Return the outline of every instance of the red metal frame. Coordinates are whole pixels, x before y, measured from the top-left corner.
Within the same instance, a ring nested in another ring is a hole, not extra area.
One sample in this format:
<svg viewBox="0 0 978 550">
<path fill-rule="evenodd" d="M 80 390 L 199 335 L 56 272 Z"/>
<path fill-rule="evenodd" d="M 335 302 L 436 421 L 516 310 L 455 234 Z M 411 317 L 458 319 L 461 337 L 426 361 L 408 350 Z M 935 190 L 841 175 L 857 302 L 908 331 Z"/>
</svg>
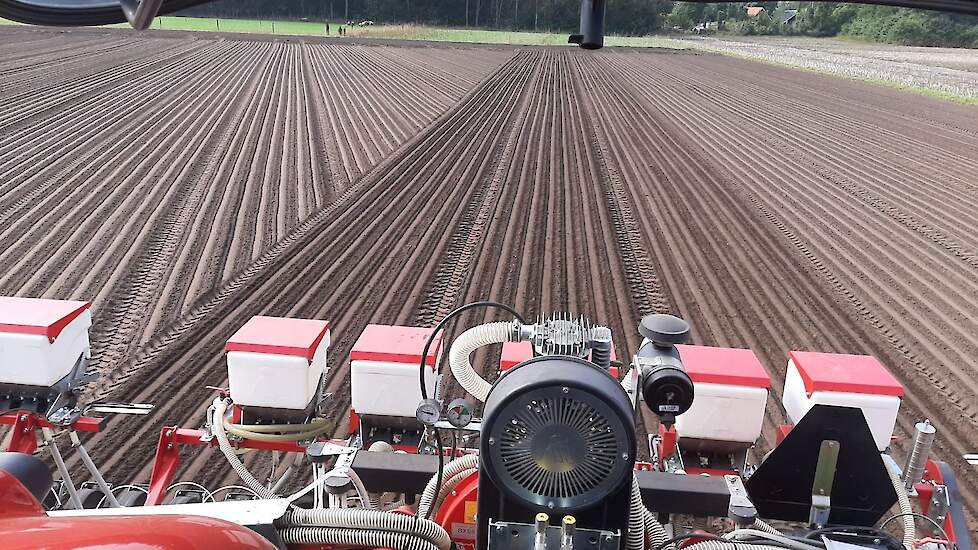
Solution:
<svg viewBox="0 0 978 550">
<path fill-rule="evenodd" d="M 82 432 L 99 432 L 103 418 L 81 417 L 69 426 L 64 426 L 52 424 L 43 416 L 38 413 L 23 411 L 16 411 L 0 415 L 0 424 L 13 426 L 7 447 L 4 451 L 26 454 L 33 454 L 37 449 L 37 432 L 42 428 L 51 428 L 56 430 L 65 429 L 71 429 Z"/>
<path fill-rule="evenodd" d="M 205 434 L 203 430 L 175 427 L 164 427 L 161 431 L 150 480 L 149 495 L 145 505 L 160 505 L 180 466 L 180 445 L 209 446 L 213 447 L 218 445 L 217 438 L 211 438 L 208 442 L 201 439 Z M 304 453 L 306 449 L 295 442 L 268 442 L 248 440 L 243 440 L 236 443 L 236 447 L 241 448 L 296 453 Z M 347 445 L 346 440 L 330 440 L 330 443 L 343 446 Z"/>
<path fill-rule="evenodd" d="M 658 429 L 659 441 L 657 450 L 660 470 L 663 466 L 664 460 L 676 452 L 679 435 L 674 425 L 667 427 L 660 423 Z"/>
<path fill-rule="evenodd" d="M 925 467 L 925 471 L 922 482 L 915 485 L 918 496 L 918 501 L 922 514 L 927 515 L 934 490 L 933 486 L 930 482 L 941 485 L 945 484 L 944 478 L 939 466 L 934 460 L 928 459 Z M 951 542 L 957 542 L 951 512 L 946 515 L 943 527 Z"/>
<path fill-rule="evenodd" d="M 450 494 L 446 496 L 435 517 L 435 521 L 441 525 L 451 537 L 453 542 L 462 550 L 474 550 L 476 535 L 476 520 L 479 474 L 475 472 L 462 480 Z"/>
</svg>

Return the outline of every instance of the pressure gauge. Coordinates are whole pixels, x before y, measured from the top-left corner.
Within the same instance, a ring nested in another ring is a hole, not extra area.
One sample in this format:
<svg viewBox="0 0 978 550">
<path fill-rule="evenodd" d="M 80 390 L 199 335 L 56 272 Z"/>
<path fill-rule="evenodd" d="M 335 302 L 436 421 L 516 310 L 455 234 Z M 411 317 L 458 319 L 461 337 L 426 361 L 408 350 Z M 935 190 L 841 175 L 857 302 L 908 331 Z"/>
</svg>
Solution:
<svg viewBox="0 0 978 550">
<path fill-rule="evenodd" d="M 449 405 L 447 412 L 447 419 L 450 424 L 459 429 L 466 427 L 472 422 L 473 416 L 473 408 L 470 402 L 461 398 L 452 401 Z"/>
<path fill-rule="evenodd" d="M 439 401 L 432 399 L 428 399 L 421 401 L 416 412 L 416 417 L 418 421 L 425 425 L 432 426 L 441 418 L 441 407 Z"/>
</svg>

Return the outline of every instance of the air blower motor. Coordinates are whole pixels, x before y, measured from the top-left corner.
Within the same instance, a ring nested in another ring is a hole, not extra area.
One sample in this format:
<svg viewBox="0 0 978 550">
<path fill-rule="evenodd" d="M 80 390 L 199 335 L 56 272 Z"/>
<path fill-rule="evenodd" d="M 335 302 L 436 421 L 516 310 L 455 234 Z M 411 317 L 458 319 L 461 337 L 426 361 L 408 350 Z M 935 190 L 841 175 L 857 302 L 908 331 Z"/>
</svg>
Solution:
<svg viewBox="0 0 978 550">
<path fill-rule="evenodd" d="M 569 515 L 577 536 L 587 539 L 597 535 L 608 541 L 622 537 L 626 530 L 636 447 L 634 408 L 622 386 L 607 371 L 584 359 L 568 356 L 541 356 L 521 363 L 500 377 L 487 396 L 482 429 L 478 499 L 478 549 L 513 547 L 513 537 L 531 538 L 541 529 L 539 517 L 553 518 L 557 524 Z"/>
</svg>

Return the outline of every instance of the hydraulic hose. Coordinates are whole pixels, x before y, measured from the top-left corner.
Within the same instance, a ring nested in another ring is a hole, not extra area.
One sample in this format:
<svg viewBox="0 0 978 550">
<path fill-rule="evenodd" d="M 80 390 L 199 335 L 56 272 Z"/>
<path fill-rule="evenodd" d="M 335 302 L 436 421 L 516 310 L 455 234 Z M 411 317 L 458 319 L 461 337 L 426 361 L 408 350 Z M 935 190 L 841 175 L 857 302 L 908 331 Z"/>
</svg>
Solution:
<svg viewBox="0 0 978 550">
<path fill-rule="evenodd" d="M 514 322 L 494 322 L 480 325 L 470 328 L 457 337 L 452 344 L 449 357 L 452 374 L 461 386 L 465 390 L 478 400 L 484 402 L 491 388 L 491 384 L 485 381 L 473 368 L 469 360 L 471 353 L 487 345 L 516 341 L 518 336 L 514 330 Z"/>
<path fill-rule="evenodd" d="M 896 464 L 892 459 L 888 460 L 884 460 L 887 471 L 898 498 L 898 504 L 902 515 L 903 529 L 902 545 L 908 550 L 913 550 L 916 537 L 914 515 L 907 491 Z"/>
<path fill-rule="evenodd" d="M 330 430 L 331 426 L 324 422 L 295 425 L 247 425 L 224 423 L 224 429 L 229 433 L 247 439 L 269 442 L 287 442 L 311 439 Z M 273 433 L 275 432 L 287 432 L 285 433 Z"/>
<path fill-rule="evenodd" d="M 469 454 L 463 456 L 448 463 L 443 469 L 442 477 L 445 479 L 451 479 L 457 476 L 464 471 L 469 470 L 477 469 L 479 465 L 479 456 L 476 454 Z M 429 511 L 434 505 L 437 499 L 437 476 L 432 476 L 421 495 L 418 506 L 418 517 L 427 517 Z"/>
<path fill-rule="evenodd" d="M 430 542 L 405 533 L 356 529 L 305 527 L 290 527 L 280 531 L 283 542 L 288 545 L 303 544 L 351 546 L 374 548 L 395 548 L 399 550 L 446 550 Z"/>
<path fill-rule="evenodd" d="M 218 442 L 218 446 L 228 462 L 245 484 L 260 496 L 265 499 L 275 498 L 276 495 L 255 478 L 239 458 L 235 450 L 231 445 L 224 428 L 224 418 L 227 408 L 227 402 L 218 396 L 214 402 L 213 422 L 211 427 Z"/>
<path fill-rule="evenodd" d="M 403 535 L 415 540 L 419 539 L 431 544 L 441 550 L 448 550 L 451 545 L 451 539 L 445 530 L 435 522 L 415 516 L 409 516 L 380 511 L 354 508 L 336 509 L 306 509 L 294 508 L 286 514 L 286 523 L 293 526 L 346 529 L 351 529 L 363 532 L 380 531 L 395 535 Z M 377 545 L 402 549 L 402 544 L 391 544 L 391 540 Z M 338 544 L 342 541 L 330 541 L 334 544 Z"/>
</svg>

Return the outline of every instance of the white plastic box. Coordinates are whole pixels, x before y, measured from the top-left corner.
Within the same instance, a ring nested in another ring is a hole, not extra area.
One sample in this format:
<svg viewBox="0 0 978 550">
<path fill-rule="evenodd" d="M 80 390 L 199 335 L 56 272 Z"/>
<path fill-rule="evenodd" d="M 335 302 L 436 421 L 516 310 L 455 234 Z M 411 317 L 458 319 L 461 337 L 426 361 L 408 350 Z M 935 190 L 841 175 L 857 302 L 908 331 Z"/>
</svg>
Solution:
<svg viewBox="0 0 978 550">
<path fill-rule="evenodd" d="M 70 374 L 81 356 L 90 357 L 90 348 L 88 330 L 92 323 L 89 302 L 9 297 L 0 297 L 0 383 L 50 387 Z"/>
<path fill-rule="evenodd" d="M 687 373 L 694 383 L 694 401 L 689 410 L 676 418 L 676 430 L 681 438 L 751 444 L 760 436 L 765 412 L 770 378 L 752 350 L 688 345 L 678 345 L 678 349 Z"/>
<path fill-rule="evenodd" d="M 434 329 L 383 325 L 368 325 L 358 339 L 350 353 L 351 367 L 351 406 L 358 415 L 372 415 L 414 418 L 421 399 L 419 368 L 425 342 L 431 335 Z M 433 397 L 435 389 L 443 333 L 439 333 L 435 338 L 425 359 L 424 377 L 427 395 Z"/>
<path fill-rule="evenodd" d="M 878 448 L 881 452 L 889 446 L 904 390 L 901 383 L 873 356 L 791 351 L 789 355 L 785 385 L 782 401 L 789 418 L 794 423 L 798 423 L 815 404 L 822 404 L 860 408 L 863 412 Z"/>
<path fill-rule="evenodd" d="M 230 338 L 227 344 L 227 358 L 230 394 L 235 404 L 245 406 L 297 410 L 305 410 L 314 399 L 320 379 L 326 369 L 326 356 L 330 341 L 329 321 L 256 316 L 250 320 Z"/>
</svg>

